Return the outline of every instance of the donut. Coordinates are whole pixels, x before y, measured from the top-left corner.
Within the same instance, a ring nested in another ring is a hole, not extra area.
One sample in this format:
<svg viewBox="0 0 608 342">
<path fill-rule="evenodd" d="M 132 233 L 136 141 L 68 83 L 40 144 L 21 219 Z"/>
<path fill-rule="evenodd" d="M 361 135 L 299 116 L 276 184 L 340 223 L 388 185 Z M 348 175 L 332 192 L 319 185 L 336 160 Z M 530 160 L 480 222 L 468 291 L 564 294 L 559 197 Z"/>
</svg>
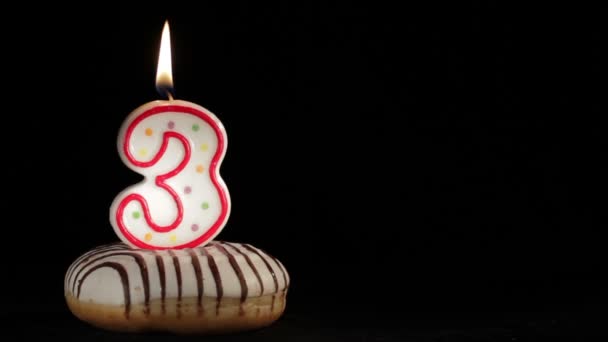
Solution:
<svg viewBox="0 0 608 342">
<path fill-rule="evenodd" d="M 266 327 L 281 318 L 286 306 L 286 298 L 290 281 L 289 275 L 281 262 L 264 251 L 249 244 L 220 241 L 213 241 L 205 245 L 192 248 L 159 250 L 137 249 L 120 242 L 103 245 L 92 249 L 75 260 L 67 269 L 64 285 L 65 298 L 70 311 L 81 320 L 95 327 L 119 332 L 138 332 L 159 331 L 173 333 L 186 333 L 209 334 L 244 331 Z"/>
</svg>

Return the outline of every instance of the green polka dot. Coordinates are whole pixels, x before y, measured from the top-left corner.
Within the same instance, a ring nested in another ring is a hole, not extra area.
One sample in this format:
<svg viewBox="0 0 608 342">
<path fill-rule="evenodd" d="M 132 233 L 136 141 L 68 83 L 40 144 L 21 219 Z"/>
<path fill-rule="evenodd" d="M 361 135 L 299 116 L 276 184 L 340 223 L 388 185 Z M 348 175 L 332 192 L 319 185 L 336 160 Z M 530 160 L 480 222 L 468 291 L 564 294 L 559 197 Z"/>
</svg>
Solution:
<svg viewBox="0 0 608 342">
<path fill-rule="evenodd" d="M 192 126 L 192 130 L 196 132 L 199 131 L 200 128 L 198 124 L 193 124 Z"/>
<path fill-rule="evenodd" d="M 209 206 L 208 202 L 203 202 L 201 207 L 205 210 L 209 208 Z"/>
<path fill-rule="evenodd" d="M 136 219 L 140 218 L 140 215 L 142 215 L 138 212 L 136 211 L 132 213 L 133 218 Z"/>
</svg>

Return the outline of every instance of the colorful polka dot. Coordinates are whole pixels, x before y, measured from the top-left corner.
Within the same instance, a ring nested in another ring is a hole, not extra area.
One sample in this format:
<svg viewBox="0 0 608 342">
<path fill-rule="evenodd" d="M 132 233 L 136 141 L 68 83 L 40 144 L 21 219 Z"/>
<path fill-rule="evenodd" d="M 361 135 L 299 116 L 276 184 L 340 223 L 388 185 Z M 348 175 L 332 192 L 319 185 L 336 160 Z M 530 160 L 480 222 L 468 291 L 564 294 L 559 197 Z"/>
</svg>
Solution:
<svg viewBox="0 0 608 342">
<path fill-rule="evenodd" d="M 148 152 L 145 148 L 143 148 L 138 151 L 140 152 L 138 152 L 141 157 L 143 157 L 147 156 Z"/>
<path fill-rule="evenodd" d="M 204 168 L 203 165 L 199 164 L 196 167 L 196 172 L 198 173 L 202 173 L 204 172 Z"/>
<path fill-rule="evenodd" d="M 194 224 L 191 226 L 191 230 L 194 232 L 198 231 L 199 229 L 199 228 L 198 224 Z"/>
<path fill-rule="evenodd" d="M 192 126 L 192 130 L 195 132 L 199 131 L 200 127 L 198 124 L 193 124 Z"/>
<path fill-rule="evenodd" d="M 136 211 L 132 213 L 133 218 L 135 219 L 139 219 L 141 216 L 140 212 Z"/>
<path fill-rule="evenodd" d="M 184 189 L 184 193 L 186 194 L 190 194 L 192 192 L 192 188 L 190 186 L 186 186 Z"/>
<path fill-rule="evenodd" d="M 169 121 L 167 125 L 169 129 L 174 129 L 175 125 L 176 124 L 172 121 Z"/>
<path fill-rule="evenodd" d="M 201 151 L 205 152 L 206 151 L 207 151 L 209 147 L 208 148 L 208 144 L 204 143 L 200 146 Z"/>
<path fill-rule="evenodd" d="M 203 202 L 201 206 L 203 210 L 204 209 L 205 210 L 209 208 L 209 203 L 207 202 Z"/>
<path fill-rule="evenodd" d="M 152 238 L 152 234 L 150 233 L 146 233 L 144 237 L 145 241 L 150 241 Z"/>
<path fill-rule="evenodd" d="M 175 234 L 172 234 L 171 236 L 170 234 L 169 240 L 174 243 L 175 241 L 176 243 L 177 237 Z"/>
<path fill-rule="evenodd" d="M 148 136 L 152 136 L 153 134 L 153 130 L 150 128 L 146 128 L 145 131 L 145 135 Z"/>
</svg>

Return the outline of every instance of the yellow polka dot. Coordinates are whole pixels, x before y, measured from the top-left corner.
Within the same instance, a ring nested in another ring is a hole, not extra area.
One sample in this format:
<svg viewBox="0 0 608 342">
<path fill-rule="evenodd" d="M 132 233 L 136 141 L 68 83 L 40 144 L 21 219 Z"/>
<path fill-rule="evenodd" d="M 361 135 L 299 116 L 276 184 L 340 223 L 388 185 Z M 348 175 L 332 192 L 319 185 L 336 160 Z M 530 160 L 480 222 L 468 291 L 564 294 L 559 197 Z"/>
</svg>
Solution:
<svg viewBox="0 0 608 342">
<path fill-rule="evenodd" d="M 196 171 L 197 173 L 201 173 L 205 170 L 204 169 L 203 165 L 200 164 L 196 166 Z"/>
<path fill-rule="evenodd" d="M 144 238 L 146 241 L 150 241 L 152 238 L 152 234 L 150 233 L 146 233 L 144 237 Z"/>
<path fill-rule="evenodd" d="M 145 135 L 148 136 L 152 136 L 153 132 L 154 131 L 150 128 L 146 128 L 145 131 Z"/>
<path fill-rule="evenodd" d="M 171 234 L 169 238 L 171 242 L 175 243 L 177 239 L 177 236 L 175 234 Z"/>
<path fill-rule="evenodd" d="M 201 151 L 205 152 L 206 151 L 207 151 L 209 147 L 208 148 L 208 144 L 204 143 L 200 146 Z"/>
<path fill-rule="evenodd" d="M 147 156 L 148 152 L 145 148 L 143 148 L 138 151 L 140 152 L 138 152 L 141 157 L 143 157 Z"/>
</svg>

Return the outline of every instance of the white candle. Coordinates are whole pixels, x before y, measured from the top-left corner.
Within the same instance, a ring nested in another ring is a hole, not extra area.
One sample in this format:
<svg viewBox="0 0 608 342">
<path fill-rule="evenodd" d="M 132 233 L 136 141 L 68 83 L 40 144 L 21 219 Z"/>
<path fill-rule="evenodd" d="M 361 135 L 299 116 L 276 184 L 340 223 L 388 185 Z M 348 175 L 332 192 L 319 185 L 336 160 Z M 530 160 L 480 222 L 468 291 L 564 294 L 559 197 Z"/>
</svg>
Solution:
<svg viewBox="0 0 608 342">
<path fill-rule="evenodd" d="M 210 111 L 195 103 L 173 99 L 169 93 L 170 101 L 155 101 L 144 104 L 128 115 L 121 126 L 118 137 L 118 151 L 123 162 L 131 169 L 144 177 L 143 181 L 127 188 L 116 196 L 110 208 L 110 222 L 120 239 L 135 248 L 154 249 L 174 249 L 194 247 L 204 245 L 220 233 L 230 214 L 230 198 L 228 190 L 219 173 L 220 166 L 225 154 L 227 143 L 226 132 L 220 120 Z M 157 87 L 172 87 L 169 26 L 166 22 L 162 35 L 157 76 Z"/>
</svg>

